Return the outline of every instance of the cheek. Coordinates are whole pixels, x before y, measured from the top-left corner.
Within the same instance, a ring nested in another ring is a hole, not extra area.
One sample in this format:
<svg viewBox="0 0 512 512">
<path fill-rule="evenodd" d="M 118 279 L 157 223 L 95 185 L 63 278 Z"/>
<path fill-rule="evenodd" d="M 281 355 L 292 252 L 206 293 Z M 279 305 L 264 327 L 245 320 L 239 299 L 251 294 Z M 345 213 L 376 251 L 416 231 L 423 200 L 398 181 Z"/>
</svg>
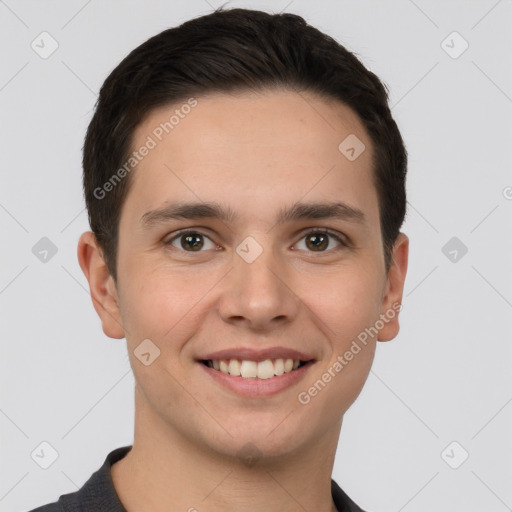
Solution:
<svg viewBox="0 0 512 512">
<path fill-rule="evenodd" d="M 310 285 L 303 289 L 303 295 L 314 312 L 319 326 L 331 343 L 333 351 L 343 352 L 353 339 L 357 337 L 364 329 L 374 324 L 379 317 L 381 305 L 381 278 L 373 268 L 362 268 L 356 270 L 353 266 L 348 266 L 322 276 L 318 275 L 310 281 L 315 283 L 314 286 Z"/>
<path fill-rule="evenodd" d="M 366 381 L 373 362 L 376 345 L 376 338 L 368 337 L 364 343 L 355 338 L 349 337 L 334 343 L 332 356 L 323 364 L 315 369 L 308 381 L 301 389 L 297 397 L 299 403 L 314 408 L 314 415 L 321 417 L 329 424 L 333 424 L 339 420 L 339 416 L 346 412 L 359 395 Z"/>
<path fill-rule="evenodd" d="M 125 337 L 132 352 L 141 341 L 148 338 L 156 344 L 166 362 L 166 366 L 178 364 L 178 356 L 201 321 L 200 317 L 203 313 L 205 298 L 215 282 L 212 276 L 195 277 L 190 271 L 184 272 L 179 272 L 167 270 L 160 267 L 154 267 L 145 272 L 139 266 L 138 274 L 132 273 L 128 284 L 123 290 L 121 307 L 123 320 L 127 332 Z"/>
<path fill-rule="evenodd" d="M 329 406 L 336 403 L 336 411 L 346 410 L 358 396 L 366 380 L 373 362 L 377 338 L 377 332 L 373 329 L 380 315 L 382 276 L 378 275 L 377 267 L 362 266 L 355 271 L 355 266 L 343 268 L 325 279 L 315 281 L 324 291 L 319 294 L 317 285 L 314 296 L 312 288 L 306 292 L 310 297 L 309 304 L 315 315 L 318 328 L 322 330 L 329 343 L 331 352 L 322 366 L 317 368 L 308 385 L 312 387 L 305 391 L 310 396 L 322 395 L 317 402 L 317 406 L 323 409 L 325 414 L 330 415 Z"/>
<path fill-rule="evenodd" d="M 138 265 L 136 261 L 126 270 L 126 285 L 123 289 L 123 309 L 124 315 L 133 328 L 150 330 L 152 335 L 161 337 L 164 333 L 172 327 L 173 321 L 184 309 L 189 308 L 190 295 L 189 290 L 184 284 L 184 279 L 170 272 L 166 272 L 159 266 L 143 265 L 142 257 Z"/>
</svg>

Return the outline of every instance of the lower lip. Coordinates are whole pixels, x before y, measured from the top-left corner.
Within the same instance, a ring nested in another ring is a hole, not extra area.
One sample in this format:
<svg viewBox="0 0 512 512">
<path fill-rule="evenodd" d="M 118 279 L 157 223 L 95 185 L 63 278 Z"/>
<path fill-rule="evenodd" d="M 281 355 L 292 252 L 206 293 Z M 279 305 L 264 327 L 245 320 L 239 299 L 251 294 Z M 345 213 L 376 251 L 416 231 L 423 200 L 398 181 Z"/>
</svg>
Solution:
<svg viewBox="0 0 512 512">
<path fill-rule="evenodd" d="M 201 362 L 198 363 L 210 377 L 220 384 L 239 395 L 246 397 L 264 397 L 274 395 L 291 387 L 303 379 L 306 374 L 315 362 L 311 361 L 297 369 L 269 379 L 247 378 L 233 376 L 214 369 L 207 366 Z"/>
</svg>

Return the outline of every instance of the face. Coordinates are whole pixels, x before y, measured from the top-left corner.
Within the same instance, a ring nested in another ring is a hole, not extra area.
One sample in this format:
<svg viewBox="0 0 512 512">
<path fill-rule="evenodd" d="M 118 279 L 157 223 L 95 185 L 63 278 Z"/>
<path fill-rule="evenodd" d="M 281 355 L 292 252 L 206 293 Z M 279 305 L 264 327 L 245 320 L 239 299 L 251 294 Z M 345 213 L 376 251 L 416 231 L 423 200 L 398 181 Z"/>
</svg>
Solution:
<svg viewBox="0 0 512 512">
<path fill-rule="evenodd" d="M 123 206 L 119 228 L 117 287 L 104 272 L 104 294 L 98 293 L 95 304 L 107 336 L 126 338 L 145 420 L 217 454 L 236 455 L 251 443 L 261 456 L 297 453 L 315 446 L 319 439 L 337 438 L 343 415 L 359 394 L 372 364 L 377 340 L 391 340 L 398 332 L 398 311 L 407 264 L 407 237 L 401 234 L 395 247 L 395 264 L 385 272 L 377 194 L 372 177 L 372 143 L 357 115 L 345 105 L 308 94 L 280 90 L 257 93 L 213 94 L 198 98 L 193 109 L 174 104 L 153 111 L 134 133 L 133 149 L 146 145 L 150 137 L 156 143 L 133 171 L 130 191 Z M 366 146 L 357 158 L 340 142 L 353 135 Z M 182 113 L 168 134 L 160 129 L 178 109 Z"/>
</svg>

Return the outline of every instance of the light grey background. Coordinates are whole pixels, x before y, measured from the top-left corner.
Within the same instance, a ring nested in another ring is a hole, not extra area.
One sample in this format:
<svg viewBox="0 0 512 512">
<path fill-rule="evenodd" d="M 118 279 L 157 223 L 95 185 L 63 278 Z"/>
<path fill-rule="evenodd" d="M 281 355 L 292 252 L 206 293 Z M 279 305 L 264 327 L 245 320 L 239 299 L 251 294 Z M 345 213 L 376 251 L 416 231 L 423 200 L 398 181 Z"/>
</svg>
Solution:
<svg viewBox="0 0 512 512">
<path fill-rule="evenodd" d="M 229 5 L 298 13 L 357 53 L 363 62 L 389 85 L 392 109 L 409 151 L 408 214 L 403 230 L 410 236 L 410 261 L 401 316 L 401 332 L 393 342 L 379 343 L 374 367 L 362 394 L 345 417 L 333 477 L 360 506 L 373 512 L 499 512 L 512 509 L 512 354 L 511 343 L 512 297 L 512 156 L 512 1 L 369 1 L 232 1 Z M 133 442 L 133 382 L 124 340 L 111 340 L 103 334 L 75 255 L 78 236 L 88 228 L 81 187 L 81 147 L 97 94 L 104 79 L 128 52 L 154 34 L 219 6 L 219 1 L 26 1 L 0 0 L 0 114 L 1 168 L 0 209 L 2 258 L 0 268 L 1 346 L 0 461 L 0 511 L 24 511 L 78 489 L 102 463 L 109 450 Z M 59 457 L 47 470 L 41 468 L 30 456 L 45 441 L 55 448 Z M 30 46 L 46 30 L 58 43 L 58 49 L 44 60 Z M 45 264 L 31 250 L 45 236 L 58 248 Z M 441 249 L 454 236 L 469 249 L 466 255 L 452 247 Z M 449 466 L 459 464 L 466 450 L 470 457 L 456 470 Z M 455 59 L 466 40 L 469 48 Z"/>
</svg>

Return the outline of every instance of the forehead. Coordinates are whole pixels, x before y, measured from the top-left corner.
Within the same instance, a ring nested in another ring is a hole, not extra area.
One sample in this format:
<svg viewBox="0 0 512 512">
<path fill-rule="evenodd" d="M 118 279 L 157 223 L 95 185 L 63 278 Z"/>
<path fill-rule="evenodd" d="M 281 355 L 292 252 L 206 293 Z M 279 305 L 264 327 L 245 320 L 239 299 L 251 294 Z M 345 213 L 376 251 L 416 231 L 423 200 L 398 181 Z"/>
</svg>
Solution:
<svg viewBox="0 0 512 512">
<path fill-rule="evenodd" d="M 126 201 L 134 202 L 135 210 L 145 210 L 176 199 L 188 199 L 223 202 L 243 212 L 249 204 L 268 209 L 274 200 L 280 206 L 290 198 L 346 200 L 359 209 L 376 198 L 372 174 L 372 145 L 362 122 L 352 109 L 338 101 L 324 99 L 310 93 L 281 90 L 258 92 L 214 93 L 157 108 L 149 114 L 134 132 L 132 151 L 150 143 L 152 149 L 141 159 L 131 177 L 131 187 Z M 358 154 L 354 160 L 346 150 L 353 146 Z"/>
</svg>

